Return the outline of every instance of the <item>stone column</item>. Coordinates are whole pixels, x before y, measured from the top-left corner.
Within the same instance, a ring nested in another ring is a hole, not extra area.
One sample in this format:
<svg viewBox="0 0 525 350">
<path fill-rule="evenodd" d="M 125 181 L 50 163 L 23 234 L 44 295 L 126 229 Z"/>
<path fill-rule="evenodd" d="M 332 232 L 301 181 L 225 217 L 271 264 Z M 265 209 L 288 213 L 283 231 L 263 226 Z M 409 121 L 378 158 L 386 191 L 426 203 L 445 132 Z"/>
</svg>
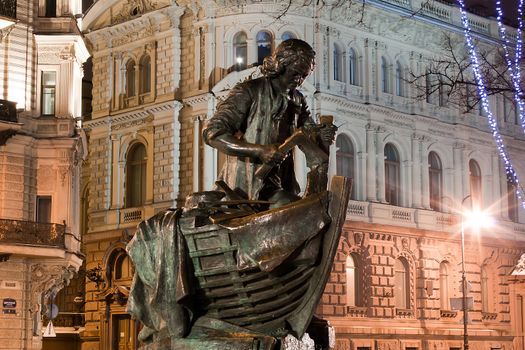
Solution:
<svg viewBox="0 0 525 350">
<path fill-rule="evenodd" d="M 414 208 L 421 208 L 423 204 L 425 196 L 424 194 L 425 170 L 424 162 L 423 162 L 421 154 L 421 146 L 420 137 L 414 133 L 411 138 L 411 150 L 413 162 L 412 173 L 412 186 L 409 182 L 409 187 L 413 188 L 412 197 L 412 203 Z M 428 171 L 427 173 L 427 184 L 428 182 Z"/>
<path fill-rule="evenodd" d="M 201 139 L 200 135 L 201 135 L 201 116 L 194 116 L 193 119 L 193 172 L 192 170 L 193 178 L 193 191 L 196 192 L 200 191 L 201 186 L 200 181 L 200 174 L 201 174 L 200 170 L 201 166 L 200 161 Z"/>
<path fill-rule="evenodd" d="M 385 129 L 379 126 L 375 128 L 374 140 L 375 144 L 377 157 L 376 158 L 377 176 L 376 174 L 377 192 L 377 199 L 379 202 L 386 203 L 385 188 L 385 175 L 384 148 L 380 139 L 380 135 L 385 132 Z"/>
<path fill-rule="evenodd" d="M 366 168 L 368 176 L 364 178 L 366 181 L 366 200 L 370 202 L 377 202 L 377 190 L 376 185 L 377 181 L 376 176 L 376 151 L 375 134 L 374 130 L 373 125 L 367 123 L 366 127 Z"/>
<path fill-rule="evenodd" d="M 124 173 L 125 159 L 120 160 L 120 136 L 115 134 L 111 134 L 110 137 L 109 149 L 109 153 L 111 158 L 110 179 L 111 183 L 111 188 L 110 209 L 119 208 L 124 206 L 124 203 L 122 202 L 123 196 L 121 190 L 124 189 L 124 185 L 122 179 L 121 179 Z"/>
</svg>

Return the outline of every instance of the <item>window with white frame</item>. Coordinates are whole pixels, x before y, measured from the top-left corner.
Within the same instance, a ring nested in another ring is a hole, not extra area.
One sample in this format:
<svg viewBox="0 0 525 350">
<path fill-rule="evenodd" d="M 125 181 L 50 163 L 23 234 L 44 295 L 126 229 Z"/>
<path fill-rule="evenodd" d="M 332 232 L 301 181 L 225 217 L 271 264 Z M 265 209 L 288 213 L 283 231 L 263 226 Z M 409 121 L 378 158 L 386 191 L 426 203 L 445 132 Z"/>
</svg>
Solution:
<svg viewBox="0 0 525 350">
<path fill-rule="evenodd" d="M 358 76 L 358 68 L 357 66 L 358 62 L 356 53 L 354 49 L 353 48 L 349 48 L 348 54 L 348 58 L 349 80 L 349 84 L 354 85 L 359 85 Z"/>
<path fill-rule="evenodd" d="M 336 81 L 343 81 L 343 53 L 341 48 L 338 44 L 334 44 L 333 51 L 333 79 Z"/>
<path fill-rule="evenodd" d="M 247 68 L 247 36 L 245 32 L 242 31 L 235 34 L 233 41 L 233 55 L 235 62 L 236 68 L 240 70 Z"/>
<path fill-rule="evenodd" d="M 434 211 L 440 211 L 442 208 L 442 166 L 440 158 L 435 152 L 430 152 L 428 156 L 429 174 L 429 184 L 430 206 Z"/>
<path fill-rule="evenodd" d="M 472 209 L 479 209 L 481 206 L 482 193 L 481 180 L 482 180 L 480 168 L 478 164 L 475 160 L 471 159 L 469 162 L 469 172 L 470 188 L 470 192 L 472 204 Z"/>
<path fill-rule="evenodd" d="M 144 205 L 146 197 L 146 170 L 147 166 L 146 147 L 141 143 L 137 142 L 131 146 L 126 158 L 126 192 L 125 203 L 128 208 L 138 207 Z"/>
<path fill-rule="evenodd" d="M 392 205 L 400 205 L 400 161 L 397 149 L 391 144 L 387 144 L 384 149 L 385 162 L 385 198 L 388 203 Z"/>
<path fill-rule="evenodd" d="M 41 78 L 41 114 L 44 116 L 55 116 L 56 96 L 56 84 L 57 86 L 56 71 L 42 71 Z"/>
<path fill-rule="evenodd" d="M 440 298 L 440 306 L 441 310 L 450 310 L 449 289 L 449 265 L 447 261 L 442 261 L 440 264 L 439 276 Z"/>
<path fill-rule="evenodd" d="M 411 307 L 410 302 L 410 277 L 408 261 L 404 257 L 400 257 L 395 260 L 394 273 L 395 280 L 394 281 L 394 290 L 395 304 L 396 308 L 401 309 L 408 309 Z"/>
<path fill-rule="evenodd" d="M 347 306 L 354 307 L 359 306 L 363 306 L 362 298 L 361 294 L 362 290 L 362 286 L 360 286 L 360 280 L 361 270 L 359 265 L 359 261 L 356 255 L 353 253 L 347 256 L 345 270 L 346 268 L 346 284 Z"/>
<path fill-rule="evenodd" d="M 343 134 L 339 134 L 336 139 L 336 174 L 339 175 L 354 179 L 355 159 L 354 153 L 354 149 L 353 145 L 351 141 L 347 136 Z M 355 199 L 355 182 L 353 187 L 352 185 L 352 190 L 351 199 Z"/>
<path fill-rule="evenodd" d="M 258 57 L 258 64 L 261 65 L 266 57 L 270 56 L 272 53 L 273 42 L 273 38 L 272 34 L 267 31 L 259 31 L 256 36 L 256 40 Z"/>
<path fill-rule="evenodd" d="M 385 57 L 381 57 L 381 69 L 380 71 L 381 75 L 380 80 L 381 78 L 381 91 L 384 93 L 391 93 L 390 74 L 390 67 L 389 63 Z"/>
</svg>

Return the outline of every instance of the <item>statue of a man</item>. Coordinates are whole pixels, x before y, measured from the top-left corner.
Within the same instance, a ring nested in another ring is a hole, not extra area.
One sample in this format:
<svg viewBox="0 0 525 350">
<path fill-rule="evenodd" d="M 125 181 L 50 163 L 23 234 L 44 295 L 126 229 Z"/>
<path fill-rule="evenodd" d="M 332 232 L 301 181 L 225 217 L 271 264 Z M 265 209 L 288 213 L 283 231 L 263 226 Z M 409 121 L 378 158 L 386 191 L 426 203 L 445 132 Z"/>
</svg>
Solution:
<svg viewBox="0 0 525 350">
<path fill-rule="evenodd" d="M 313 129 L 317 127 L 312 119 L 304 97 L 297 89 L 312 71 L 315 64 L 315 52 L 309 44 L 299 39 L 291 39 L 282 42 L 276 49 L 272 56 L 265 58 L 262 68 L 263 77 L 236 84 L 226 99 L 218 105 L 216 113 L 208 122 L 203 132 L 204 142 L 228 155 L 220 176 L 232 189 L 250 199 L 260 199 L 276 202 L 279 206 L 296 200 L 300 189 L 295 178 L 292 154 L 284 154 L 278 147 L 298 128 Z M 332 143 L 336 129 L 332 126 L 318 128 L 320 142 Z M 263 164 L 271 165 L 272 169 L 262 182 L 255 179 L 255 171 Z"/>
</svg>

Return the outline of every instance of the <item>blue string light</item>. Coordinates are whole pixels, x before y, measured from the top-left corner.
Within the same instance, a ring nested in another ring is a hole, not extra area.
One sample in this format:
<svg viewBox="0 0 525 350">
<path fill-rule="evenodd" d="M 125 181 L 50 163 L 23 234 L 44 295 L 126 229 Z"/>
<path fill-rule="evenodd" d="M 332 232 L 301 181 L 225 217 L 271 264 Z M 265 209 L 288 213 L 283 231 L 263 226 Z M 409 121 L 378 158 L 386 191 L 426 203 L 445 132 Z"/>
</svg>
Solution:
<svg viewBox="0 0 525 350">
<path fill-rule="evenodd" d="M 489 125 L 492 131 L 492 135 L 496 143 L 500 158 L 502 159 L 508 177 L 516 186 L 516 194 L 521 203 L 522 206 L 525 210 L 524 194 L 522 189 L 516 172 L 512 164 L 509 156 L 505 149 L 505 146 L 498 127 L 497 122 L 491 111 L 487 93 L 484 82 L 483 77 L 481 73 L 479 61 L 472 38 L 470 25 L 465 8 L 464 0 L 457 0 L 460 8 L 461 19 L 464 29 L 464 33 L 470 57 L 478 91 L 483 109 L 486 113 Z M 515 56 L 518 57 L 518 51 Z M 498 21 L 502 20 L 500 17 Z"/>
<path fill-rule="evenodd" d="M 506 34 L 506 29 L 502 22 L 503 14 L 501 3 L 501 0 L 496 0 L 497 19 L 498 27 L 503 49 L 504 49 L 504 57 L 514 89 L 514 99 L 519 113 L 518 113 L 521 126 L 525 133 L 524 105 L 522 98 L 523 92 L 520 85 L 521 73 L 519 62 L 522 56 L 522 34 L 521 36 L 523 25 L 522 15 L 523 7 L 523 0 L 520 0 L 518 6 L 518 27 L 516 33 L 517 36 L 516 43 L 514 60 L 512 62 L 508 46 L 510 43 L 508 36 Z"/>
</svg>

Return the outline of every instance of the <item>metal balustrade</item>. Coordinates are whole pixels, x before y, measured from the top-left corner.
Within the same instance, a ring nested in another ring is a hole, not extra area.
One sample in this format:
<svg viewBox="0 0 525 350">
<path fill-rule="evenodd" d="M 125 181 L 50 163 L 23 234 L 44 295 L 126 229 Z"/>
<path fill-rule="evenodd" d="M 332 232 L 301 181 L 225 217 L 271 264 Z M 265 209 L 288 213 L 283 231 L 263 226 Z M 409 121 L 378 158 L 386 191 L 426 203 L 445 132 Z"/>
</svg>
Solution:
<svg viewBox="0 0 525 350">
<path fill-rule="evenodd" d="M 65 225 L 53 223 L 41 223 L 28 221 L 24 221 L 4 219 L 0 219 L 0 243 L 17 244 L 50 246 L 62 248 L 65 248 Z"/>
</svg>

